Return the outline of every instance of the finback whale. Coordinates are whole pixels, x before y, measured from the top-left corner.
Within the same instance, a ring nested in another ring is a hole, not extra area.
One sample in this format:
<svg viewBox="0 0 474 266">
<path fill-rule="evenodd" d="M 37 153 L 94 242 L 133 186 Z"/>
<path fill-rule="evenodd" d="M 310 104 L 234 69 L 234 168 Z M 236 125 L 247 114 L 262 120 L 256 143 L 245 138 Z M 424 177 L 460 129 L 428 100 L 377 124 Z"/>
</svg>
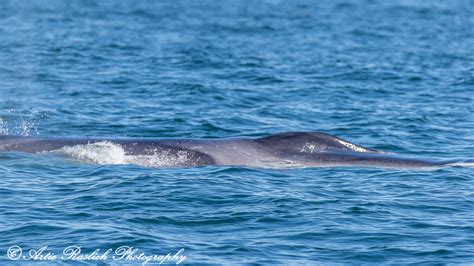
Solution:
<svg viewBox="0 0 474 266">
<path fill-rule="evenodd" d="M 33 153 L 46 152 L 57 152 L 68 155 L 76 159 L 95 162 L 88 157 L 88 152 L 94 152 L 96 160 L 97 154 L 107 149 L 119 153 L 119 163 L 134 163 L 148 166 L 165 167 L 188 167 L 212 165 L 228 165 L 258 167 L 308 167 L 353 166 L 386 167 L 414 168 L 433 167 L 473 161 L 444 160 L 408 157 L 367 148 L 328 134 L 319 132 L 288 132 L 257 138 L 199 139 L 149 139 L 127 138 L 85 138 L 49 137 L 0 136 L 0 152 L 12 151 Z"/>
</svg>

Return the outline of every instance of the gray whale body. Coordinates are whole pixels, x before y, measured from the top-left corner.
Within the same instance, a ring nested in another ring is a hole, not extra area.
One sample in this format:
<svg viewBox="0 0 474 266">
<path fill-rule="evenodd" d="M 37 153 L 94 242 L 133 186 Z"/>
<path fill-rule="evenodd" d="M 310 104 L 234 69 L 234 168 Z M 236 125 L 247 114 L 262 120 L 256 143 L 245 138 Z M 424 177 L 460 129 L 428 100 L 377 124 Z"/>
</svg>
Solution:
<svg viewBox="0 0 474 266">
<path fill-rule="evenodd" d="M 165 156 L 171 158 L 180 158 L 169 163 L 159 166 L 170 166 L 187 167 L 213 165 L 229 165 L 259 167 L 286 166 L 314 167 L 337 166 L 402 167 L 435 167 L 465 161 L 412 158 L 384 152 L 363 147 L 331 135 L 319 132 L 287 132 L 259 138 L 199 139 L 150 139 L 116 138 L 112 139 L 102 138 L 80 138 L 46 137 L 0 136 L 0 152 L 12 151 L 33 153 L 49 151 L 57 151 L 69 147 L 78 147 L 106 142 L 120 147 L 127 156 Z"/>
</svg>

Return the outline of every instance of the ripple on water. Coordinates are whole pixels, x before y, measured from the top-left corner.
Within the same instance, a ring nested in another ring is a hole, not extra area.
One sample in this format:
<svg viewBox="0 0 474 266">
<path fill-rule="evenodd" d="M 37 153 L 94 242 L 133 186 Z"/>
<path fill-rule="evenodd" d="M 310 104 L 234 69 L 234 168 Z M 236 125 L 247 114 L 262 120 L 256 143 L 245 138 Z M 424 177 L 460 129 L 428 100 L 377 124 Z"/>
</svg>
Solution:
<svg viewBox="0 0 474 266">
<path fill-rule="evenodd" d="M 28 135 L 171 138 L 213 138 L 242 136 L 255 137 L 284 131 L 325 131 L 366 147 L 404 154 L 445 158 L 473 158 L 473 100 L 472 5 L 469 1 L 441 2 L 360 3 L 353 1 L 302 2 L 284 1 L 206 1 L 193 2 L 165 1 L 143 2 L 106 0 L 95 2 L 56 2 L 50 5 L 28 1 L 1 1 L 0 32 L 0 135 Z M 263 169 L 239 167 L 149 168 L 137 158 L 128 158 L 119 147 L 105 144 L 69 149 L 69 159 L 53 154 L 0 153 L 0 254 L 13 245 L 37 249 L 46 244 L 58 255 L 68 245 L 80 245 L 86 250 L 116 248 L 122 245 L 134 246 L 148 254 L 173 253 L 184 247 L 188 264 L 357 264 L 457 264 L 473 262 L 474 231 L 473 168 L 465 164 L 426 171 L 360 168 Z M 13 263 L 4 256 L 0 256 L 1 264 Z M 160 156 L 155 164 L 164 163 Z"/>
</svg>

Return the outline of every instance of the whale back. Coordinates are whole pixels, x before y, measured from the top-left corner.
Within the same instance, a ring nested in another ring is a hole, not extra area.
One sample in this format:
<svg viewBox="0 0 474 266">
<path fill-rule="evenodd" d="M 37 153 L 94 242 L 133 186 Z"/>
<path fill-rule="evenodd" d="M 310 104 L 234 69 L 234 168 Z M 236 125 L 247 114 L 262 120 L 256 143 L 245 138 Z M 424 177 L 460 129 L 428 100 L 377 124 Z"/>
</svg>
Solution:
<svg viewBox="0 0 474 266">
<path fill-rule="evenodd" d="M 265 148 L 273 150 L 277 152 L 304 153 L 335 152 L 349 152 L 372 153 L 381 153 L 381 152 L 363 147 L 339 138 L 325 133 L 317 132 L 288 132 L 286 133 L 276 134 L 260 138 L 255 140 L 258 143 L 264 146 Z"/>
<path fill-rule="evenodd" d="M 36 137 L 14 136 L 0 136 L 0 151 L 8 151 L 29 152 L 33 153 L 49 151 L 61 151 L 67 154 L 78 154 L 83 157 L 86 154 L 97 153 L 97 149 L 107 149 L 108 146 L 103 144 L 115 145 L 124 152 L 127 156 L 152 156 L 156 160 L 166 161 L 171 166 L 199 166 L 212 165 L 216 164 L 214 158 L 208 154 L 177 145 L 167 144 L 159 140 L 125 139 L 78 138 L 60 137 L 46 137 L 40 138 Z M 75 149 L 70 149 L 64 150 L 63 147 L 75 147 Z M 101 144 L 98 147 L 93 145 Z"/>
</svg>

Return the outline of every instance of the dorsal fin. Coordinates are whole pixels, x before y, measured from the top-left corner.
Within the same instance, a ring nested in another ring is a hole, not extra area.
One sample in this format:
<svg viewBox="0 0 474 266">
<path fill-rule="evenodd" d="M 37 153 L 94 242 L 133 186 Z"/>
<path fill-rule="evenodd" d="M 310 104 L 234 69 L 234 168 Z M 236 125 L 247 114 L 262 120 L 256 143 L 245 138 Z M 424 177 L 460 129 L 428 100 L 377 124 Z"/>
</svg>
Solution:
<svg viewBox="0 0 474 266">
<path fill-rule="evenodd" d="M 257 142 L 265 146 L 265 147 L 280 151 L 287 151 L 305 153 L 311 153 L 333 151 L 348 151 L 355 152 L 378 153 L 378 151 L 366 148 L 352 143 L 328 134 L 319 132 L 288 132 L 286 133 L 282 133 L 256 139 Z"/>
</svg>

